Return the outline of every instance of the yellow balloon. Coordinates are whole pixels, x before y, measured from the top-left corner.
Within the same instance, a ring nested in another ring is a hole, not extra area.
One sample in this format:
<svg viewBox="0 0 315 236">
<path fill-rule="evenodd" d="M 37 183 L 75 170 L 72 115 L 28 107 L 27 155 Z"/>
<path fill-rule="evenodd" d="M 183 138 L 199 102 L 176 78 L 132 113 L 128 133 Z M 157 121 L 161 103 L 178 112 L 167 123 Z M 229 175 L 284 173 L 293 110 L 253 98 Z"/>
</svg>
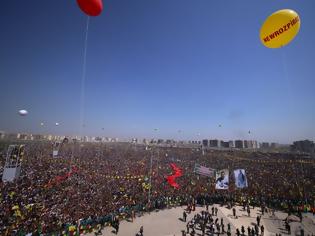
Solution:
<svg viewBox="0 0 315 236">
<path fill-rule="evenodd" d="M 300 28 L 300 20 L 299 16 L 295 11 L 288 9 L 284 9 L 273 13 L 273 14 L 268 17 L 262 26 L 260 30 L 260 39 L 263 45 L 269 48 L 278 48 L 286 45 L 291 42 L 298 33 Z"/>
</svg>

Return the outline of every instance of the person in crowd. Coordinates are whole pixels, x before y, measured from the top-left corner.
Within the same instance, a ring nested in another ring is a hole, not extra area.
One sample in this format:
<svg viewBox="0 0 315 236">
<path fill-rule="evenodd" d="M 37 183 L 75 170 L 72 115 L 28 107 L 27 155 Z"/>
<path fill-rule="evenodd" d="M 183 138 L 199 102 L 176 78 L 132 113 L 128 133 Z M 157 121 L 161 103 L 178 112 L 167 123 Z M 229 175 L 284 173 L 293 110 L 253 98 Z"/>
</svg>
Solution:
<svg viewBox="0 0 315 236">
<path fill-rule="evenodd" d="M 186 225 L 186 229 L 187 235 L 189 233 L 190 225 L 189 221 Z"/>
<path fill-rule="evenodd" d="M 231 226 L 229 222 L 227 226 L 228 227 L 227 232 L 231 232 Z"/>
<path fill-rule="evenodd" d="M 216 208 L 215 206 L 215 216 L 217 216 L 218 210 L 217 206 Z"/>
<path fill-rule="evenodd" d="M 250 208 L 248 205 L 247 208 L 248 217 L 250 217 L 250 212 L 251 214 Z"/>
<path fill-rule="evenodd" d="M 260 226 L 260 224 L 261 216 L 257 215 L 256 220 L 258 226 Z"/>
<path fill-rule="evenodd" d="M 141 236 L 143 236 L 143 232 L 144 232 L 143 226 L 141 226 L 139 232 Z"/>
<path fill-rule="evenodd" d="M 187 214 L 184 210 L 183 215 L 183 221 L 186 222 L 187 216 Z"/>
<path fill-rule="evenodd" d="M 241 226 L 241 230 L 242 236 L 246 235 L 245 234 L 245 230 L 244 226 Z"/>
<path fill-rule="evenodd" d="M 262 225 L 260 226 L 261 236 L 265 235 L 264 234 L 264 226 Z"/>
</svg>

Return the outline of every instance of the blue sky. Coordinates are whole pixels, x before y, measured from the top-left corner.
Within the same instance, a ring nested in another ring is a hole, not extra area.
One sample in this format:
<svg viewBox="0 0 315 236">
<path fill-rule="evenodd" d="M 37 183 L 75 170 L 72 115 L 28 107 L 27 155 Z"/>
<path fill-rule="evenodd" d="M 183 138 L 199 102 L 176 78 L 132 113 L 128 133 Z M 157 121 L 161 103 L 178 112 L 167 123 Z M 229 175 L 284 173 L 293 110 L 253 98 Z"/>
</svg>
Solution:
<svg viewBox="0 0 315 236">
<path fill-rule="evenodd" d="M 315 26 L 315 0 L 263 0 L 227 0 L 223 1 L 203 0 L 109 0 L 104 2 L 104 12 L 98 17 L 90 18 L 87 58 L 85 95 L 85 125 L 81 134 L 112 136 L 121 138 L 140 137 L 151 137 L 189 139 L 206 138 L 237 139 L 253 139 L 286 143 L 301 139 L 315 139 Z M 47 133 L 73 135 L 79 134 L 80 114 L 80 96 L 86 17 L 77 6 L 76 1 L 55 0 L 51 1 L 33 0 L 23 1 L 11 0 L 2 2 L 0 10 L 0 26 L 1 30 L 0 45 L 0 130 L 15 132 Z M 259 41 L 259 30 L 266 17 L 273 12 L 285 8 L 291 8 L 299 13 L 301 20 L 301 30 L 292 43 L 281 49 L 267 49 Z M 25 109 L 29 111 L 28 117 L 17 116 L 18 109 Z M 61 122 L 59 127 L 54 126 L 54 122 Z M 40 122 L 44 122 L 45 126 L 40 128 Z"/>
</svg>

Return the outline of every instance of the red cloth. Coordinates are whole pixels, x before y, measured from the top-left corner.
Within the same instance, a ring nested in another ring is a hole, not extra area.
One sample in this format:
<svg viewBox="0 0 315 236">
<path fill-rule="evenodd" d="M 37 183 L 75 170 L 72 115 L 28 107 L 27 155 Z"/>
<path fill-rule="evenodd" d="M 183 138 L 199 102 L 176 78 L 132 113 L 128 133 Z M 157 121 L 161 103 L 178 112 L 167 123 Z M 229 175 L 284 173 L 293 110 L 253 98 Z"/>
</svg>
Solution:
<svg viewBox="0 0 315 236">
<path fill-rule="evenodd" d="M 49 187 L 50 187 L 55 184 L 58 184 L 64 181 L 70 177 L 74 174 L 78 172 L 78 169 L 75 165 L 70 171 L 65 174 L 61 176 L 57 176 L 53 179 L 49 181 L 48 186 Z"/>
<path fill-rule="evenodd" d="M 173 170 L 173 175 L 167 176 L 167 180 L 169 184 L 177 189 L 179 189 L 179 187 L 180 187 L 178 183 L 176 183 L 176 178 L 181 177 L 182 175 L 182 170 L 173 163 L 170 164 L 170 165 Z"/>
</svg>

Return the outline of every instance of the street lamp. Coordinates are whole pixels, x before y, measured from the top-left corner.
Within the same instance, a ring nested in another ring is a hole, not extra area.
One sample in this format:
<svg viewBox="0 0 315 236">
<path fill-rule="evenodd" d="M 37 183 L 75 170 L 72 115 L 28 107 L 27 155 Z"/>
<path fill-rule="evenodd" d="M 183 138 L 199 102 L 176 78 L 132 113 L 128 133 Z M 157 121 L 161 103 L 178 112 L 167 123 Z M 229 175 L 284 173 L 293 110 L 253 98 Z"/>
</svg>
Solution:
<svg viewBox="0 0 315 236">
<path fill-rule="evenodd" d="M 150 187 L 148 193 L 148 202 L 150 202 L 151 198 L 152 181 L 152 172 L 153 156 L 153 144 L 152 142 L 151 150 L 150 165 L 150 177 L 149 181 L 150 183 Z M 154 131 L 157 132 L 158 130 L 158 128 L 155 128 Z M 153 143 L 154 141 L 154 136 L 153 138 Z"/>
</svg>

